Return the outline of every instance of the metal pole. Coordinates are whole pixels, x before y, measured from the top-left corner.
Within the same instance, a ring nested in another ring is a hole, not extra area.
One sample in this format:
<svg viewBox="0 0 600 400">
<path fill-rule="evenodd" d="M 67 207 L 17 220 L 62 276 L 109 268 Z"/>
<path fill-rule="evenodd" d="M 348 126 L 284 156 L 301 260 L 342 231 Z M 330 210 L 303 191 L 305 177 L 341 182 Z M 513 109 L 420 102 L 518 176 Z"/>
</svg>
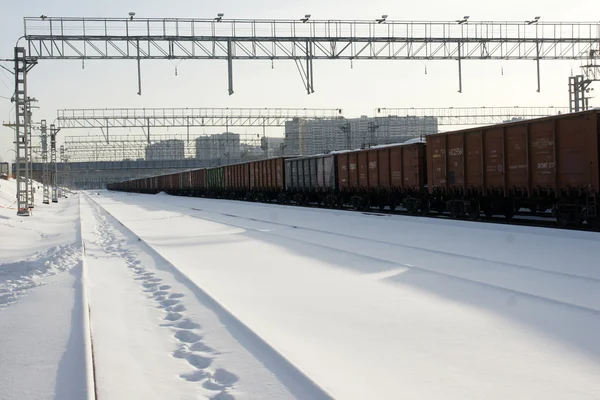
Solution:
<svg viewBox="0 0 600 400">
<path fill-rule="evenodd" d="M 26 107 L 27 121 L 26 125 L 27 141 L 27 163 L 26 167 L 27 171 L 26 175 L 27 177 L 27 186 L 28 204 L 28 208 L 34 208 L 33 177 L 33 158 L 32 149 L 33 145 L 32 140 L 32 130 L 31 119 L 32 115 L 31 108 L 32 110 L 31 104 L 33 100 L 27 96 L 26 103 Z"/>
<path fill-rule="evenodd" d="M 313 82 L 314 84 L 313 75 L 313 61 L 312 42 L 307 40 L 306 45 L 306 79 L 307 93 L 309 94 L 314 93 Z"/>
<path fill-rule="evenodd" d="M 540 49 L 539 42 L 536 43 L 537 56 L 536 60 L 537 68 L 537 92 L 539 93 L 541 89 L 540 69 Z"/>
<path fill-rule="evenodd" d="M 140 52 L 140 48 L 139 39 L 137 42 L 137 60 L 138 80 L 138 95 L 142 96 L 141 95 L 142 91 L 141 78 L 141 65 Z"/>
<path fill-rule="evenodd" d="M 42 154 L 42 163 L 43 167 L 42 172 L 43 196 L 43 204 L 49 204 L 49 196 L 48 175 L 49 171 L 48 158 L 47 135 L 47 125 L 46 120 L 41 120 L 41 132 Z"/>
<path fill-rule="evenodd" d="M 29 209 L 34 208 L 35 192 L 35 188 L 33 182 L 33 141 L 32 110 L 33 108 L 32 103 L 38 101 L 33 98 L 27 97 L 26 103 L 27 109 L 27 141 L 28 147 L 27 156 L 28 160 L 27 167 L 27 174 L 28 178 L 27 183 L 28 201 L 28 205 Z"/>
<path fill-rule="evenodd" d="M 50 167 L 52 179 L 51 178 L 52 192 L 52 203 L 58 203 L 57 188 L 57 175 L 58 173 L 57 169 L 56 156 L 56 135 L 58 131 L 53 124 L 50 127 L 50 143 L 51 147 L 50 148 Z"/>
<path fill-rule="evenodd" d="M 458 64 L 459 84 L 459 88 L 458 93 L 462 93 L 462 66 L 461 62 L 462 56 L 462 44 L 460 41 L 458 44 Z"/>
<path fill-rule="evenodd" d="M 309 43 L 307 40 L 306 45 L 306 82 L 307 94 L 311 95 L 310 94 L 311 92 L 310 79 L 310 64 L 311 60 L 309 52 Z"/>
<path fill-rule="evenodd" d="M 228 79 L 229 95 L 231 95 L 234 93 L 233 88 L 233 81 L 232 60 L 232 56 L 233 58 L 232 49 L 232 43 L 231 39 L 228 39 L 227 44 L 228 66 Z"/>
<path fill-rule="evenodd" d="M 574 112 L 575 106 L 575 97 L 576 95 L 574 90 L 575 86 L 575 78 L 576 77 L 572 76 L 568 78 L 569 96 L 569 110 L 571 113 Z"/>
</svg>

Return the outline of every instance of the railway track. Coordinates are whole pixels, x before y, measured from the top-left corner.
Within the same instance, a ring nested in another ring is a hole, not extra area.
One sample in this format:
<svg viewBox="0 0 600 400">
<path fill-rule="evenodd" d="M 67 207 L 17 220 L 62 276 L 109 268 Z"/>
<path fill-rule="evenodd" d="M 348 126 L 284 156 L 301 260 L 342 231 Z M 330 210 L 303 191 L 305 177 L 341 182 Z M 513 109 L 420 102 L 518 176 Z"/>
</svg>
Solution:
<svg viewBox="0 0 600 400">
<path fill-rule="evenodd" d="M 540 228 L 561 229 L 575 231 L 600 232 L 600 227 L 596 227 L 586 224 L 582 224 L 562 226 L 556 220 L 550 213 L 535 213 L 518 211 L 513 218 L 509 219 L 503 216 L 497 216 L 487 217 L 481 214 L 479 218 L 475 220 L 467 218 L 454 218 L 447 214 L 441 214 L 433 211 L 425 215 L 417 214 L 410 214 L 407 210 L 400 207 L 392 211 L 387 208 L 383 210 L 372 208 L 365 210 L 359 210 L 351 206 L 347 206 L 333 209 L 321 204 L 311 203 L 307 205 L 293 204 L 286 204 L 289 206 L 324 209 L 335 210 L 343 210 L 347 211 L 360 212 L 366 215 L 380 216 L 389 215 L 396 215 L 427 218 L 444 219 L 458 221 L 491 223 L 495 224 L 506 225 L 526 226 Z M 238 201 L 243 201 L 245 200 L 227 199 L 221 199 L 219 200 Z M 261 202 L 261 204 L 282 204 L 270 202 Z M 186 196 L 174 195 L 178 197 L 188 197 Z"/>
<path fill-rule="evenodd" d="M 558 305 L 596 314 L 600 314 L 600 309 L 594 306 L 593 298 L 590 294 L 595 292 L 600 284 L 600 278 L 556 271 L 446 251 L 376 239 L 299 225 L 240 215 L 206 210 L 199 208 L 172 204 L 164 209 L 180 213 L 203 220 L 243 229 L 257 235 L 264 235 L 319 248 L 339 254 L 351 255 L 371 262 L 389 265 L 388 271 L 396 271 L 400 269 L 409 269 L 495 290 L 502 290 L 512 294 L 550 302 Z M 579 293 L 580 298 L 574 299 L 562 298 L 560 290 L 553 290 L 551 282 L 556 281 L 562 286 L 565 280 L 586 284 L 587 292 Z M 508 267 L 513 275 L 524 279 L 512 279 L 502 284 L 495 274 L 489 275 L 489 271 L 485 271 L 478 266 L 481 264 L 502 266 L 503 274 Z M 405 262 L 398 259 L 398 249 L 408 249 L 426 255 L 430 259 L 427 263 Z M 457 259 L 462 267 L 455 271 L 446 271 L 442 265 L 431 261 L 431 256 L 442 261 L 451 258 Z M 343 238 L 342 244 L 334 246 L 325 244 L 331 236 Z M 535 281 L 534 277 L 545 279 L 546 285 L 539 286 L 522 283 Z M 255 226 L 256 222 L 268 226 L 287 229 L 285 231 L 265 229 Z M 377 213 L 362 213 L 370 216 Z M 380 216 L 386 216 L 391 214 L 380 214 Z M 302 235 L 303 231 L 310 235 Z"/>
</svg>

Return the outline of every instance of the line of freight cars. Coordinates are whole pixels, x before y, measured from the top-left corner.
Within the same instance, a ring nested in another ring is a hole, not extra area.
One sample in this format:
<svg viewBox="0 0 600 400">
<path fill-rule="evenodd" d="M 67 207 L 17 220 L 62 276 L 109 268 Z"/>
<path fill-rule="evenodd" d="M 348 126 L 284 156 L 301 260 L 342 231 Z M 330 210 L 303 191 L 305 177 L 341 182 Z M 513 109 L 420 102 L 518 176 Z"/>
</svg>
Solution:
<svg viewBox="0 0 600 400">
<path fill-rule="evenodd" d="M 176 195 L 199 196 L 304 205 L 317 202 L 331 208 L 351 205 L 357 209 L 405 207 L 409 214 L 449 213 L 452 217 L 476 219 L 483 214 L 487 216 L 501 214 L 510 219 L 521 207 L 536 212 L 551 211 L 561 225 L 588 223 L 599 227 L 600 195 L 600 110 L 589 111 L 450 132 L 427 136 L 425 141 L 375 147 L 368 149 L 302 157 L 282 157 L 127 181 L 108 185 L 108 189 L 144 193 L 165 192 Z"/>
</svg>

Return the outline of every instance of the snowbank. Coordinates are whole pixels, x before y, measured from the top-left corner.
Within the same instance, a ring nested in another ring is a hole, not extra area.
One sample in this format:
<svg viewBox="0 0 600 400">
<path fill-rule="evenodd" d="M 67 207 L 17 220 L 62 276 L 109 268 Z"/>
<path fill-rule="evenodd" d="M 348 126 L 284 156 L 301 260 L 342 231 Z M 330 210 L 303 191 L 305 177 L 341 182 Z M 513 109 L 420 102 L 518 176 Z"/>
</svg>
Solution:
<svg viewBox="0 0 600 400">
<path fill-rule="evenodd" d="M 87 308 L 83 283 L 83 271 L 78 198 L 60 199 L 58 204 L 42 205 L 42 190 L 36 190 L 34 208 L 30 217 L 18 217 L 14 206 L 16 195 L 16 184 L 14 180 L 0 181 L 0 322 L 0 399 L 84 399 L 93 397 L 89 348 L 89 331 L 87 327 Z"/>
</svg>

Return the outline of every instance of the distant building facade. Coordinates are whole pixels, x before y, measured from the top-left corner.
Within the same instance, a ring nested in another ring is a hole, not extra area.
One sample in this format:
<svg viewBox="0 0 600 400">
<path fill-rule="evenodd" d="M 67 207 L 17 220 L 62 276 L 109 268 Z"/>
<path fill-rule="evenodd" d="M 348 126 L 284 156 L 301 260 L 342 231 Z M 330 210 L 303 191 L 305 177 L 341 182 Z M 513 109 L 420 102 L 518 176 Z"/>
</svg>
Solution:
<svg viewBox="0 0 600 400">
<path fill-rule="evenodd" d="M 196 152 L 196 159 L 205 160 L 220 160 L 236 162 L 240 160 L 241 154 L 241 150 L 240 135 L 235 133 L 226 132 L 219 134 L 215 134 L 204 136 L 200 136 L 195 140 Z"/>
<path fill-rule="evenodd" d="M 185 159 L 185 144 L 183 140 L 174 139 L 170 139 L 153 143 L 146 146 L 145 153 L 145 159 L 149 161 Z"/>
<path fill-rule="evenodd" d="M 338 150 L 363 148 L 375 145 L 396 143 L 400 143 L 413 138 L 431 134 L 438 132 L 438 122 L 436 117 L 399 116 L 377 117 L 363 116 L 359 118 L 347 119 L 343 118 L 331 119 L 316 119 L 312 120 L 296 118 L 286 122 L 285 127 L 284 154 L 289 155 L 305 155 L 323 153 Z"/>
</svg>

